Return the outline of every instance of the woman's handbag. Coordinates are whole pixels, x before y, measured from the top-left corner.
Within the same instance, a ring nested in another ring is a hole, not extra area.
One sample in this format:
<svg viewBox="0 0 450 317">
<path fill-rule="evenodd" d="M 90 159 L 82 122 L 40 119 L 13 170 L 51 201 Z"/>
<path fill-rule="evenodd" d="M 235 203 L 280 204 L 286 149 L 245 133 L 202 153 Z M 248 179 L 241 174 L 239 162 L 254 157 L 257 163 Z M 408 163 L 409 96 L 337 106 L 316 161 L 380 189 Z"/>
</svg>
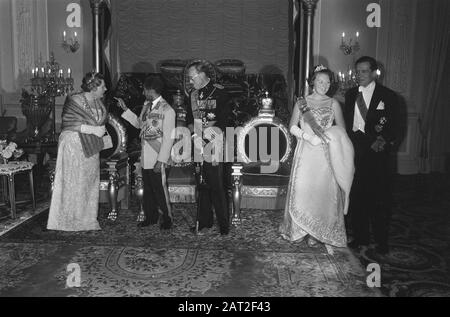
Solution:
<svg viewBox="0 0 450 317">
<path fill-rule="evenodd" d="M 113 147 L 112 137 L 108 134 L 108 133 L 107 131 L 106 133 L 103 137 L 103 142 L 104 146 L 103 149 L 109 149 Z"/>
</svg>

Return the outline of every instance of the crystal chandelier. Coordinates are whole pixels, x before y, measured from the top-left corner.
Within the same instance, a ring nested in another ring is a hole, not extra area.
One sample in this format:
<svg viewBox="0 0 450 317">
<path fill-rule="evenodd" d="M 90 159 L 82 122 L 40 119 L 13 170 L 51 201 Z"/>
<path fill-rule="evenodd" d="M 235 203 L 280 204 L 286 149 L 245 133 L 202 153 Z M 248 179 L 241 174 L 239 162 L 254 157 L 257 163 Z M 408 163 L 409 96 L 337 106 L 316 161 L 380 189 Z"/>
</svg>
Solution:
<svg viewBox="0 0 450 317">
<path fill-rule="evenodd" d="M 42 111 L 42 107 L 46 106 L 51 108 L 52 116 L 52 133 L 50 141 L 55 142 L 57 141 L 56 137 L 55 110 L 55 98 L 61 96 L 65 95 L 73 91 L 73 85 L 74 81 L 71 75 L 71 69 L 68 68 L 65 76 L 64 71 L 55 60 L 53 51 L 50 56 L 50 60 L 45 63 L 45 66 L 37 66 L 32 69 L 31 90 L 30 98 L 24 98 L 23 100 L 22 107 L 24 114 L 31 118 L 35 115 L 34 112 L 38 110 L 41 115 L 45 114 L 48 116 L 49 111 Z M 38 104 L 42 106 L 39 107 L 35 106 Z M 46 101 L 45 103 L 41 102 L 42 100 Z M 30 121 L 35 121 L 34 119 Z"/>
</svg>

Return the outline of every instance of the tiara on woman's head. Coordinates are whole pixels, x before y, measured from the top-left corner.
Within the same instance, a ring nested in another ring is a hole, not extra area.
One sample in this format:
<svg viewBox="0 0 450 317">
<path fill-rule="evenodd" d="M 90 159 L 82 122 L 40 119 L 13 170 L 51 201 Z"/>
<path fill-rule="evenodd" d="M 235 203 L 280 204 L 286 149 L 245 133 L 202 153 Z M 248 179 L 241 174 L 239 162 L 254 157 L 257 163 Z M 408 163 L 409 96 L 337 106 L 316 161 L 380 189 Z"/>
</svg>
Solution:
<svg viewBox="0 0 450 317">
<path fill-rule="evenodd" d="M 326 67 L 322 65 L 318 65 L 318 67 L 317 65 L 313 72 L 315 73 L 323 70 L 327 70 L 327 69 Z"/>
<path fill-rule="evenodd" d="M 91 73 L 90 79 L 88 80 L 86 84 L 88 85 L 92 83 L 95 79 L 98 74 L 100 74 L 95 70 L 93 70 L 89 73 Z"/>
</svg>

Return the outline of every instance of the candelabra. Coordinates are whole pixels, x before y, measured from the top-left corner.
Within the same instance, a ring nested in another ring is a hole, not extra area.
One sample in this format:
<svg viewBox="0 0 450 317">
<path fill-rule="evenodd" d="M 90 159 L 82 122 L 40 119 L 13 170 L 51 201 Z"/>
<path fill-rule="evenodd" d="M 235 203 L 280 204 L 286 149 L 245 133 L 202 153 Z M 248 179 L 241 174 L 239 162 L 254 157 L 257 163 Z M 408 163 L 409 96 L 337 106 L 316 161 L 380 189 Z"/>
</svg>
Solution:
<svg viewBox="0 0 450 317">
<path fill-rule="evenodd" d="M 339 72 L 338 75 L 338 80 L 339 88 L 345 91 L 353 87 L 357 86 L 357 80 L 355 72 L 351 70 L 350 70 L 346 73 Z"/>
<path fill-rule="evenodd" d="M 77 38 L 77 32 L 74 32 L 74 37 L 72 38 L 67 39 L 66 36 L 66 31 L 63 31 L 63 39 L 62 44 L 61 44 L 64 50 L 68 53 L 70 52 L 75 53 L 80 47 L 80 45 Z"/>
<path fill-rule="evenodd" d="M 360 48 L 358 40 L 359 34 L 359 32 L 356 32 L 356 39 L 354 43 L 352 38 L 351 37 L 347 43 L 345 40 L 345 33 L 342 33 L 341 43 L 340 48 L 345 55 L 353 55 L 357 52 L 358 52 Z"/>
<path fill-rule="evenodd" d="M 36 67 L 32 70 L 31 87 L 32 94 L 37 99 L 46 99 L 48 108 L 51 108 L 52 114 L 52 133 L 50 141 L 55 142 L 57 141 L 56 137 L 55 106 L 55 99 L 56 97 L 65 95 L 72 91 L 74 82 L 72 77 L 70 67 L 67 71 L 67 77 L 64 77 L 64 73 L 59 64 L 55 61 L 54 54 L 51 52 L 50 60 L 45 63 L 45 66 L 40 67 Z M 27 106 L 27 103 L 21 105 L 25 114 L 32 112 L 34 111 Z"/>
</svg>

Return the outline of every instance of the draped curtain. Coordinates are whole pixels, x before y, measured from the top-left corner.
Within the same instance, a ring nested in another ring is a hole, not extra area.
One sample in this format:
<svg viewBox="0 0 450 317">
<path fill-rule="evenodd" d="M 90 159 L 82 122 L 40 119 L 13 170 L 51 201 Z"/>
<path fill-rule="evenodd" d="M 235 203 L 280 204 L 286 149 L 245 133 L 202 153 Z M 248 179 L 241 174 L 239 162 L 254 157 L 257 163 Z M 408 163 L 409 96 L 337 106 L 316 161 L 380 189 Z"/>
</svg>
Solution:
<svg viewBox="0 0 450 317">
<path fill-rule="evenodd" d="M 426 65 L 427 71 L 425 84 L 426 88 L 419 112 L 419 123 L 421 138 L 420 158 L 421 162 L 420 166 L 421 172 L 432 171 L 438 171 L 442 169 L 444 155 L 450 153 L 450 92 L 450 82 L 449 78 L 450 68 L 450 21 L 449 17 L 450 11 L 450 1 L 446 0 L 434 0 L 430 3 L 433 12 L 428 41 L 420 44 L 427 47 L 427 56 Z M 435 158 L 441 158 L 441 160 L 435 160 Z M 420 20 L 420 11 L 418 19 Z"/>
<path fill-rule="evenodd" d="M 203 58 L 214 62 L 220 59 L 240 59 L 246 64 L 247 73 L 278 73 L 288 77 L 289 66 L 289 22 L 289 1 L 270 0 L 125 0 L 112 1 L 112 22 L 114 33 L 113 46 L 117 48 L 112 54 L 116 61 L 115 66 L 117 72 L 159 72 L 159 64 L 162 60 L 178 59 Z"/>
</svg>

